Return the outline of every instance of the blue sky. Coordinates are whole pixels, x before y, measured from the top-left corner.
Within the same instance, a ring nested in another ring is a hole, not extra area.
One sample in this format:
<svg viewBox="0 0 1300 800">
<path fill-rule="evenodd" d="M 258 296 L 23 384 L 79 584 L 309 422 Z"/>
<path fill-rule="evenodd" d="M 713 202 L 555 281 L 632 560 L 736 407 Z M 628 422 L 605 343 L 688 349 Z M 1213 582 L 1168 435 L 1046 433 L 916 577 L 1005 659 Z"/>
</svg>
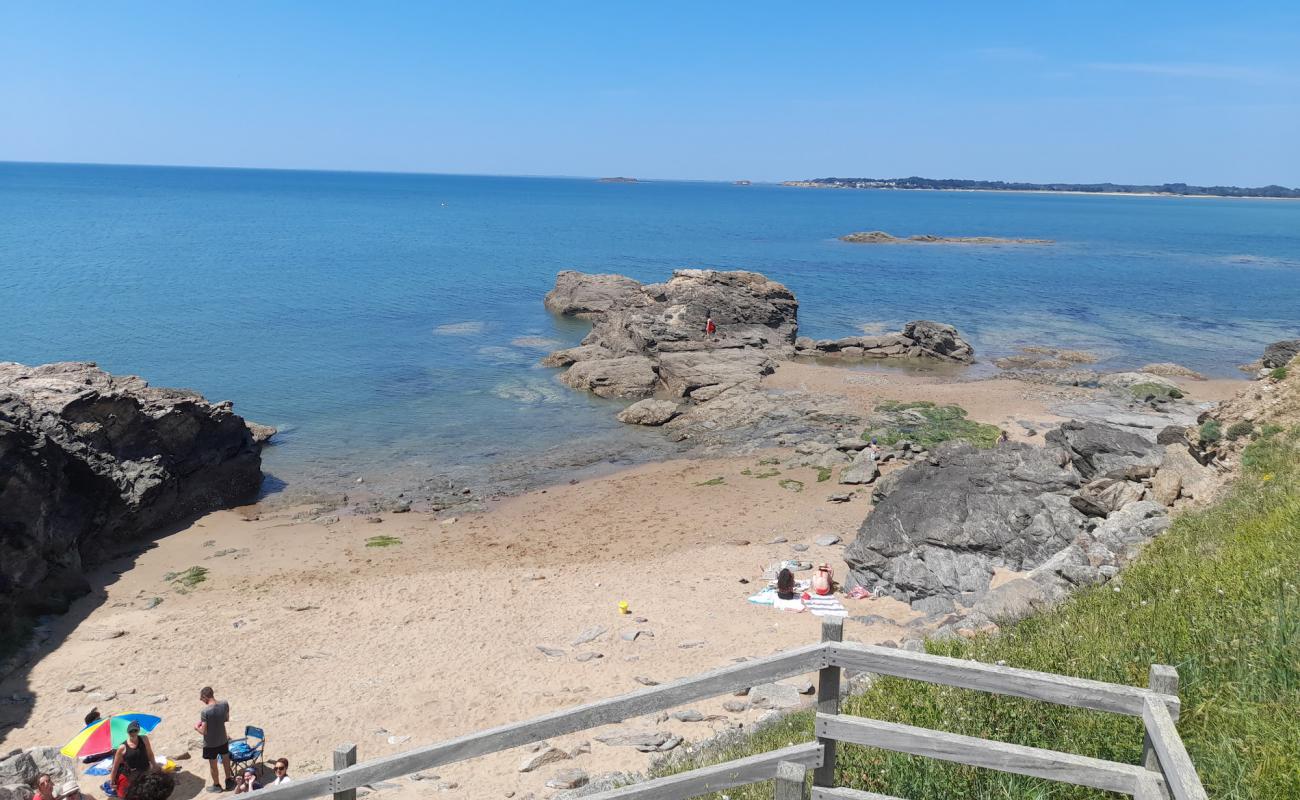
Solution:
<svg viewBox="0 0 1300 800">
<path fill-rule="evenodd" d="M 1300 185 L 1300 2 L 775 3 L 599 2 L 468 3 L 78 2 L 0 0 L 0 160 L 170 164 L 438 172 L 769 180 L 834 175 L 963 177 L 1034 180 Z"/>
</svg>

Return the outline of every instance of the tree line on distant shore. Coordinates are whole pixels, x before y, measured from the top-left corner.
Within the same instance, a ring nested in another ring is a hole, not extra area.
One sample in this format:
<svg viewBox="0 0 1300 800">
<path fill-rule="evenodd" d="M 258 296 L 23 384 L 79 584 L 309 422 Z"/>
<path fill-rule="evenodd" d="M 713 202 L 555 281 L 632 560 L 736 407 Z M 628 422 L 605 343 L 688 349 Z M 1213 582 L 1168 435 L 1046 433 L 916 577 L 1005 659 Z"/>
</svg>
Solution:
<svg viewBox="0 0 1300 800">
<path fill-rule="evenodd" d="M 878 178 L 841 178 L 831 177 L 797 181 L 788 181 L 783 185 L 834 188 L 879 188 L 898 189 L 1028 191 L 1190 195 L 1203 195 L 1233 197 L 1300 198 L 1300 189 L 1274 185 L 1259 187 L 1213 186 L 1200 186 L 1183 183 L 1169 183 L 1157 185 L 1118 184 L 1109 182 L 1084 184 L 1064 183 L 1035 183 L 955 179 L 935 179 L 913 176 L 905 178 L 884 179 Z"/>
</svg>

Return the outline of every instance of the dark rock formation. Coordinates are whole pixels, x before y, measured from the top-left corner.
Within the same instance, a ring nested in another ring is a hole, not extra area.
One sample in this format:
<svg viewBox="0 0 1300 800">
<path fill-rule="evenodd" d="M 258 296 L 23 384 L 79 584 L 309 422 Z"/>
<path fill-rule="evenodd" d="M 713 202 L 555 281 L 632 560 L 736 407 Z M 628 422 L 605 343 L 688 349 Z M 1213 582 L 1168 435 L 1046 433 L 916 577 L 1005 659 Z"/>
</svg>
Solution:
<svg viewBox="0 0 1300 800">
<path fill-rule="evenodd" d="M 909 600 L 935 595 L 987 591 L 995 566 L 1019 571 L 1037 566 L 1066 545 L 1083 530 L 1085 517 L 1070 505 L 1069 497 L 1080 487 L 1080 479 L 1058 452 L 1015 443 L 983 451 L 963 443 L 939 447 L 928 460 L 891 475 L 886 491 L 845 552 L 852 584 L 874 589 L 883 582 L 891 594 Z"/>
<path fill-rule="evenodd" d="M 1278 341 L 1267 346 L 1261 361 L 1264 368 L 1273 369 L 1287 366 L 1300 352 L 1300 339 Z"/>
<path fill-rule="evenodd" d="M 1044 438 L 1048 443 L 1062 447 L 1080 476 L 1085 479 L 1104 477 L 1119 479 L 1137 479 L 1151 477 L 1163 459 L 1163 450 L 1141 435 L 1097 422 L 1070 421 L 1049 432 Z"/>
<path fill-rule="evenodd" d="M 901 332 L 867 336 L 848 337 L 832 340 L 814 340 L 804 336 L 795 341 L 796 355 L 839 357 L 849 359 L 926 358 L 967 364 L 974 360 L 974 348 L 961 337 L 953 326 L 924 320 L 908 322 Z"/>
<path fill-rule="evenodd" d="M 139 377 L 109 375 L 90 363 L 61 363 L 35 367 L 0 362 L 0 619 L 10 620 L 19 612 L 61 611 L 69 598 L 87 589 L 81 570 L 116 544 L 194 514 L 254 499 L 261 483 L 260 449 L 244 420 L 232 412 L 230 403 L 210 403 L 194 392 L 151 387 Z"/>
<path fill-rule="evenodd" d="M 960 237 L 943 236 L 931 234 L 921 234 L 904 237 L 898 237 L 882 231 L 853 232 L 839 237 L 842 241 L 860 244 L 958 244 L 981 245 L 1024 244 L 1053 244 L 1053 240 L 1028 238 L 1009 238 L 986 236 Z"/>
</svg>

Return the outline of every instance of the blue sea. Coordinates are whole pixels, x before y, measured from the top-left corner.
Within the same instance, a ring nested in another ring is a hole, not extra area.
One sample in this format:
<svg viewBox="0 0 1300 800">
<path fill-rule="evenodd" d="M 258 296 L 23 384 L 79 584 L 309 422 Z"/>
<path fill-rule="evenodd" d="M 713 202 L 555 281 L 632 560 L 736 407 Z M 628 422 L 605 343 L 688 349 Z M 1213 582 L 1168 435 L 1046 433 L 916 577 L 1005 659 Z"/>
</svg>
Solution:
<svg viewBox="0 0 1300 800">
<path fill-rule="evenodd" d="M 896 328 L 909 319 L 927 318 L 956 324 L 984 362 L 1024 345 L 1054 345 L 1097 352 L 1102 370 L 1172 360 L 1213 376 L 1232 377 L 1270 341 L 1300 335 L 1300 202 L 1187 198 L 810 189 L 685 182 L 614 184 L 568 179 L 8 163 L 0 166 L 0 361 L 93 360 L 111 372 L 140 374 L 155 384 L 193 388 L 283 432 L 265 456 L 269 490 L 289 494 L 353 486 L 358 478 L 387 489 L 438 476 L 466 482 L 555 477 L 592 460 L 620 460 L 662 445 L 657 433 L 620 426 L 612 417 L 619 406 L 566 389 L 536 361 L 552 349 L 578 342 L 588 325 L 548 315 L 541 302 L 559 269 L 614 272 L 656 282 L 683 266 L 757 270 L 789 286 L 800 300 L 801 334 L 827 338 Z M 1050 238 L 1051 247 L 874 246 L 840 243 L 841 233 L 879 229 L 899 235 L 922 233 Z"/>
</svg>

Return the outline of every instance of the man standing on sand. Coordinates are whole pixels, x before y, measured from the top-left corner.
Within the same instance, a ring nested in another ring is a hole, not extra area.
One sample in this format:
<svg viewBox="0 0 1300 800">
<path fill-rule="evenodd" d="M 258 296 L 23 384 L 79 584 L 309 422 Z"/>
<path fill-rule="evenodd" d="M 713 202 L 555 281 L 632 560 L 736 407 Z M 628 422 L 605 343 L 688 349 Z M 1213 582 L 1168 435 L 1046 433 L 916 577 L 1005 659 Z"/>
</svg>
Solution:
<svg viewBox="0 0 1300 800">
<path fill-rule="evenodd" d="M 229 753 L 229 738 L 225 727 L 230 715 L 229 703 L 222 701 L 216 701 L 212 687 L 204 687 L 200 693 L 199 699 L 204 705 L 195 729 L 203 733 L 203 758 L 209 762 L 213 784 L 207 791 L 212 792 L 223 792 L 217 764 L 219 758 L 224 766 L 226 790 L 234 789 L 235 783 Z"/>
</svg>

